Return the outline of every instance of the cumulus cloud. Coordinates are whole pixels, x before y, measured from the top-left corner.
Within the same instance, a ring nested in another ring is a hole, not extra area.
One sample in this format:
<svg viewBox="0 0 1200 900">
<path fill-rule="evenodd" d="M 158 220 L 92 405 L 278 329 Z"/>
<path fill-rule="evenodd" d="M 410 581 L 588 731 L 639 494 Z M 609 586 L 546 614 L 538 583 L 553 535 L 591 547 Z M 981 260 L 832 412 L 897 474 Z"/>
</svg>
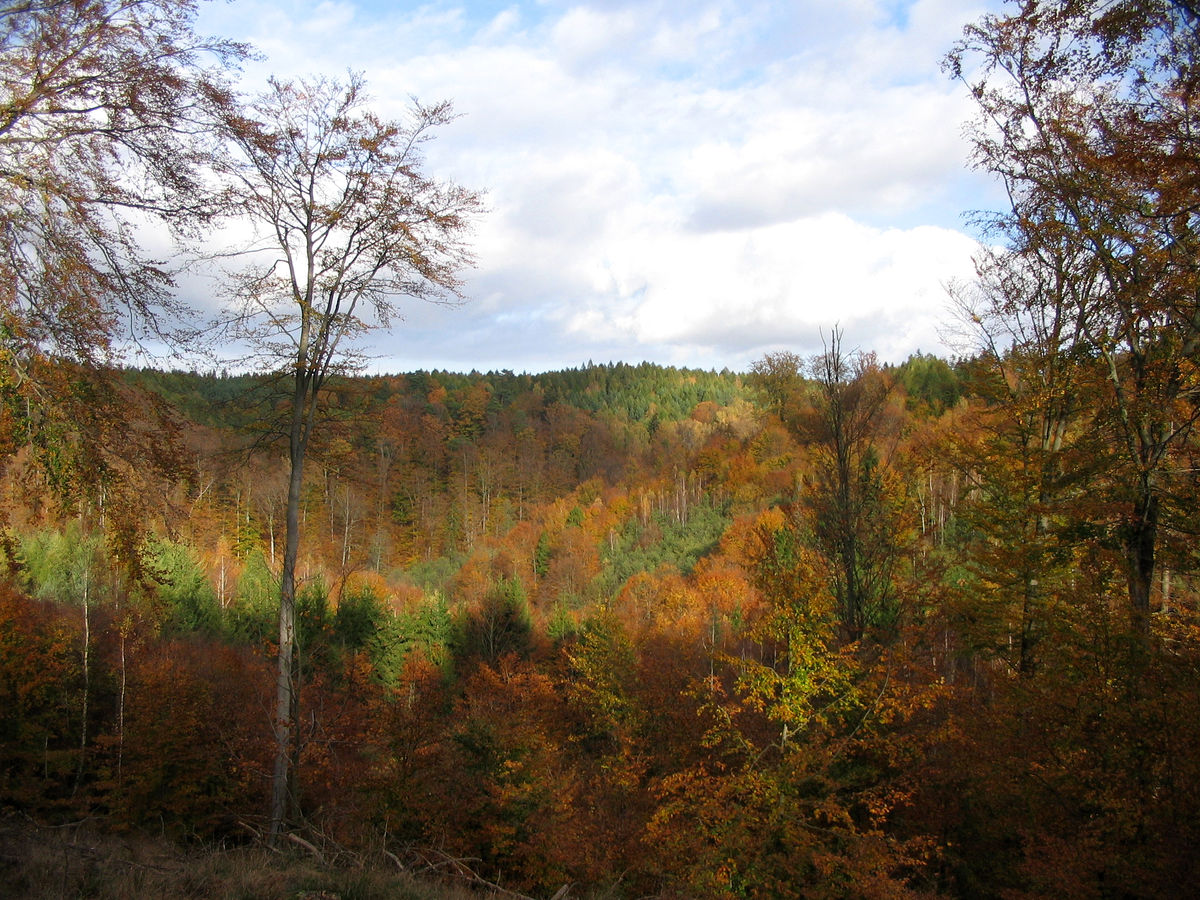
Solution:
<svg viewBox="0 0 1200 900">
<path fill-rule="evenodd" d="M 859 343 L 887 354 L 913 349 L 936 338 L 929 320 L 941 314 L 944 279 L 968 276 L 972 239 L 942 228 L 880 229 L 863 225 L 840 213 L 828 213 L 762 228 L 692 235 L 682 231 L 651 243 L 647 235 L 632 233 L 625 244 L 613 247 L 612 263 L 596 272 L 590 303 L 567 320 L 571 330 L 584 333 L 606 329 L 610 340 L 621 336 L 632 345 L 674 347 L 679 357 L 696 365 L 708 357 L 743 364 L 769 350 L 790 346 L 810 346 L 821 331 L 839 323 Z"/>
<path fill-rule="evenodd" d="M 204 5 L 209 29 L 253 41 L 268 57 L 247 72 L 248 84 L 266 75 L 363 70 L 381 111 L 400 116 L 413 95 L 429 100 L 451 97 L 461 115 L 429 147 L 430 171 L 487 191 L 488 214 L 474 239 L 479 265 L 467 278 L 471 303 L 459 310 L 412 308 L 405 324 L 375 342 L 390 367 L 537 369 L 577 364 L 591 358 L 742 368 L 769 349 L 819 350 L 820 332 L 838 322 L 854 344 L 897 360 L 918 349 L 938 351 L 937 326 L 946 316 L 943 283 L 970 274 L 974 239 L 962 229 L 960 212 L 990 204 L 987 183 L 966 171 L 961 125 L 970 113 L 969 97 L 939 72 L 939 60 L 966 24 L 999 0 L 805 0 L 787 5 L 761 0 L 522 2 L 486 10 L 451 0 L 395 9 L 337 0 L 241 0 L 236 8 Z"/>
</svg>

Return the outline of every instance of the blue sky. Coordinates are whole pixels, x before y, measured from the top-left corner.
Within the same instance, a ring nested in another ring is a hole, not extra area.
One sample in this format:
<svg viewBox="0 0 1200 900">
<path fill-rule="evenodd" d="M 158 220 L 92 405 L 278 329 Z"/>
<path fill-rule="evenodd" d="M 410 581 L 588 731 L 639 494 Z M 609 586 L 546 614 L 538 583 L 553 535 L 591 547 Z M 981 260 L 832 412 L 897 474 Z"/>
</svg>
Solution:
<svg viewBox="0 0 1200 900">
<path fill-rule="evenodd" d="M 199 29 L 250 41 L 264 56 L 244 70 L 244 89 L 254 91 L 266 77 L 362 71 L 380 112 L 399 117 L 413 95 L 427 102 L 451 98 L 461 118 L 441 131 L 428 152 L 429 171 L 486 192 L 487 211 L 476 232 L 477 267 L 466 276 L 469 302 L 457 310 L 413 304 L 390 333 L 373 336 L 378 369 L 397 371 L 425 368 L 534 371 L 612 360 L 740 369 L 773 349 L 815 353 L 832 325 L 841 325 L 848 343 L 898 361 L 917 349 L 947 354 L 939 328 L 949 320 L 945 284 L 969 276 L 976 243 L 962 213 L 997 206 L 1003 199 L 989 178 L 968 170 L 962 127 L 973 111 L 966 90 L 940 73 L 940 61 L 966 23 L 999 6 L 997 0 L 795 0 L 694 0 L 386 3 L 238 0 L 203 5 Z"/>
</svg>

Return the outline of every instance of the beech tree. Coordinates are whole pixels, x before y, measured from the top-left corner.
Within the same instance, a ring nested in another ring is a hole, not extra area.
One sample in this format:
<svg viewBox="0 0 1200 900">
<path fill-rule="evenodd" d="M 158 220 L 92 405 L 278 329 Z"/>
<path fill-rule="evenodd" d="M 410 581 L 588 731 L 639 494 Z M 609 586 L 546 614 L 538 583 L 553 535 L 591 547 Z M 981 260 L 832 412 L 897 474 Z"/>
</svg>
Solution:
<svg viewBox="0 0 1200 900">
<path fill-rule="evenodd" d="M 1094 259 L 1068 229 L 1046 229 L 1033 241 L 1018 243 L 1016 252 L 992 251 L 977 260 L 977 280 L 953 289 L 960 316 L 967 323 L 978 352 L 970 367 L 974 393 L 985 402 L 965 413 L 953 440 L 942 443 L 943 458 L 951 460 L 972 490 L 963 508 L 970 569 L 979 581 L 970 586 L 972 608 L 981 597 L 986 602 L 963 619 L 988 626 L 976 639 L 992 644 L 1003 657 L 1007 643 L 1015 670 L 1028 677 L 1036 669 L 1037 647 L 1047 627 L 1048 610 L 1078 562 L 1073 551 L 1081 541 L 1076 525 L 1083 514 L 1082 501 L 1109 453 L 1096 428 L 1088 427 L 1095 414 L 1094 399 L 1105 390 L 1084 326 L 1105 291 Z"/>
<path fill-rule="evenodd" d="M 799 411 L 804 387 L 803 371 L 806 363 L 800 356 L 788 350 L 765 354 L 763 358 L 752 363 L 747 382 L 760 396 L 765 406 L 777 415 L 780 421 L 794 433 L 797 429 L 796 417 Z"/>
<path fill-rule="evenodd" d="M 1138 630 L 1146 630 L 1161 528 L 1187 528 L 1187 504 L 1177 501 L 1181 482 L 1178 452 L 1190 440 L 1200 409 L 1194 366 L 1200 347 L 1200 232 L 1200 182 L 1196 177 L 1200 127 L 1200 21 L 1195 4 L 1181 0 L 1024 0 L 1010 14 L 987 16 L 970 28 L 947 62 L 951 74 L 969 81 L 980 111 L 971 131 L 977 165 L 1003 179 L 1012 207 L 990 223 L 1030 266 L 1043 268 L 1062 254 L 1044 252 L 1047 247 L 1070 247 L 1073 273 L 1087 273 L 1087 303 L 1071 313 L 1086 363 L 1099 374 L 1090 404 L 1092 426 L 1108 440 L 1104 477 L 1094 483 L 1109 504 L 1106 518 L 1125 561 L 1131 617 Z M 1018 303 L 1044 304 L 1057 294 L 1040 290 L 1014 299 Z"/>
<path fill-rule="evenodd" d="M 234 42 L 202 39 L 191 30 L 197 4 L 191 0 L 27 0 L 0 5 L 0 235 L 0 288 L 2 292 L 4 337 L 10 365 L 17 368 L 35 351 L 87 362 L 102 360 L 117 336 L 141 338 L 165 330 L 163 314 L 175 311 L 170 274 L 140 248 L 134 216 L 147 213 L 181 232 L 190 232 L 213 214 L 201 173 L 210 160 L 212 128 L 206 109 L 229 98 L 223 75 L 247 50 Z"/>
<path fill-rule="evenodd" d="M 479 195 L 455 184 L 436 181 L 422 174 L 422 146 L 451 116 L 450 105 L 414 106 L 409 122 L 383 121 L 368 109 L 362 77 L 351 76 L 347 82 L 320 78 L 292 82 L 276 81 L 241 114 L 228 116 L 224 129 L 233 155 L 226 170 L 231 208 L 254 228 L 256 240 L 246 251 L 257 255 L 233 280 L 235 337 L 249 343 L 264 366 L 286 378 L 290 385 L 282 425 L 290 467 L 286 512 L 286 534 L 280 579 L 279 639 L 275 723 L 276 752 L 270 815 L 270 837 L 276 841 L 285 827 L 292 788 L 297 692 L 294 675 L 296 624 L 296 566 L 300 543 L 300 506 L 306 456 L 318 425 L 322 396 L 332 377 L 355 367 L 364 334 L 391 325 L 402 297 L 450 303 L 460 297 L 457 273 L 471 261 L 464 239 L 480 203 Z"/>
<path fill-rule="evenodd" d="M 129 342 L 168 338 L 181 312 L 167 267 L 142 249 L 139 224 L 165 225 L 179 237 L 195 236 L 214 210 L 202 178 L 213 146 L 211 108 L 227 102 L 226 73 L 247 51 L 234 42 L 201 38 L 193 31 L 194 0 L 18 0 L 0 3 L 0 464 L 6 464 L 18 447 L 30 447 L 47 486 L 63 503 L 101 496 L 108 523 L 132 563 L 142 495 L 137 476 L 172 468 L 161 438 L 146 440 L 155 405 L 143 402 L 135 414 L 109 369 Z"/>
</svg>

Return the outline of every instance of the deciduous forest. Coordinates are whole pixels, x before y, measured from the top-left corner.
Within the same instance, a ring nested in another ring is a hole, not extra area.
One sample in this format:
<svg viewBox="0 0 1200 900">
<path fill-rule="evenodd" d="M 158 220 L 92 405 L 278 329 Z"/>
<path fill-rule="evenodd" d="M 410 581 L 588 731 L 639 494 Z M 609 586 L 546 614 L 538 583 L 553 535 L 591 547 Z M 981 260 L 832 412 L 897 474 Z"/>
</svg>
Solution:
<svg viewBox="0 0 1200 900">
<path fill-rule="evenodd" d="M 1200 878 L 1200 622 L 1196 615 L 1200 295 L 1197 9 L 1180 0 L 1021 2 L 970 27 L 945 66 L 972 89 L 980 118 L 968 126 L 977 165 L 1004 182 L 1012 208 L 981 217 L 990 242 L 973 281 L 951 286 L 963 353 L 886 364 L 831 322 L 820 353 L 767 352 L 745 373 L 595 362 L 564 371 L 372 374 L 354 366 L 355 337 L 388 323 L 394 297 L 455 298 L 476 195 L 420 174 L 419 146 L 448 110 L 418 107 L 409 126 L 379 121 L 359 106 L 358 81 L 281 84 L 244 106 L 223 74 L 245 47 L 191 45 L 186 3 L 10 4 L 0 14 L 3 63 L 38 88 L 0 107 L 4 318 L 0 328 L 0 812 L 43 829 L 87 821 L 108 835 L 148 833 L 187 848 L 261 846 L 335 868 L 373 866 L 522 897 L 1178 897 Z M 242 270 L 224 336 L 256 348 L 262 366 L 137 367 L 120 359 L 125 327 L 168 339 L 170 278 L 137 250 L 130 208 L 188 235 L 251 206 L 289 264 Z M 97 86 L 112 58 L 143 60 L 147 103 L 130 105 Z M 139 197 L 106 176 L 117 162 L 141 168 Z M 69 17 L 88 37 L 91 63 L 72 51 Z M 7 854 L 0 864 L 20 890 L 21 867 Z M 216 164 L 212 147 L 242 147 Z"/>
</svg>

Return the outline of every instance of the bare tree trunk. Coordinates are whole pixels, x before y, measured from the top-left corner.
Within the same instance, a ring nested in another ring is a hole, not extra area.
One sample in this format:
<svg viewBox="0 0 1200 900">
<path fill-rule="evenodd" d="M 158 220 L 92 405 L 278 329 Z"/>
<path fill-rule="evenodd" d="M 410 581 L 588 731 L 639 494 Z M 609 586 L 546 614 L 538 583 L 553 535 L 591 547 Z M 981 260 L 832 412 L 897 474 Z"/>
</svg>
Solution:
<svg viewBox="0 0 1200 900">
<path fill-rule="evenodd" d="M 123 620 L 120 625 L 120 643 L 119 647 L 120 657 L 120 672 L 118 698 L 117 723 L 117 780 L 119 786 L 123 783 L 123 758 L 125 727 L 125 714 L 127 683 L 127 665 L 126 654 L 127 632 L 127 623 Z"/>
<path fill-rule="evenodd" d="M 294 774 L 292 764 L 292 748 L 298 715 L 294 669 L 296 633 L 296 569 L 300 536 L 300 505 L 303 481 L 303 468 L 306 445 L 303 420 L 305 387 L 298 377 L 294 404 L 292 428 L 290 438 L 290 474 L 287 499 L 285 545 L 280 590 L 279 643 L 277 660 L 275 717 L 274 726 L 276 748 L 272 785 L 268 842 L 275 847 L 285 827 Z"/>
<path fill-rule="evenodd" d="M 84 771 L 87 752 L 90 684 L 90 563 L 84 566 L 82 596 L 83 630 L 82 664 L 83 686 L 80 738 L 80 755 L 72 795 L 72 799 L 80 787 Z"/>
</svg>

